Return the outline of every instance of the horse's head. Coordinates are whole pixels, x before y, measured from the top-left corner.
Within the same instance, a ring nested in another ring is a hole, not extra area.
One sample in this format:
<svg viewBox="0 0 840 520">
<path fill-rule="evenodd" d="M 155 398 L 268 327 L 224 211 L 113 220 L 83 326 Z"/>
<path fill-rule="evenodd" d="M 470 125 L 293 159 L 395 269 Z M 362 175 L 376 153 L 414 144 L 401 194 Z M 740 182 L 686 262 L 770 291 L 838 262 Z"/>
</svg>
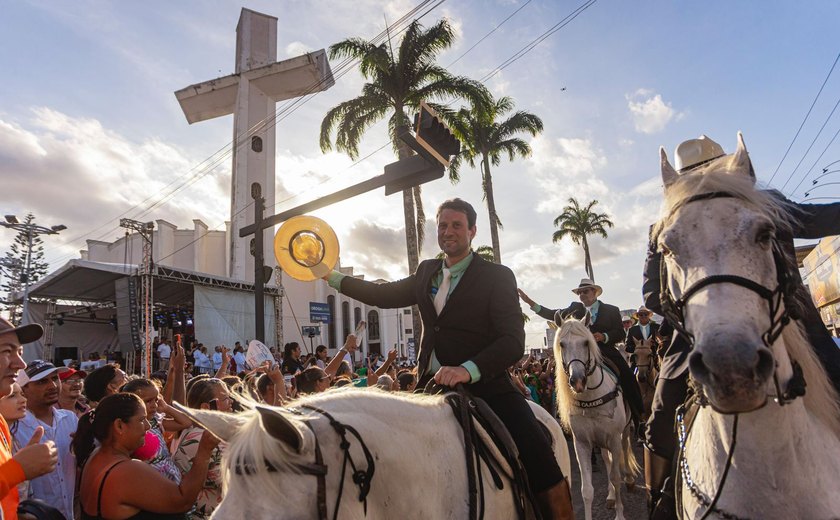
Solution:
<svg viewBox="0 0 840 520">
<path fill-rule="evenodd" d="M 563 376 L 568 379 L 568 384 L 575 393 L 583 392 L 586 388 L 588 376 L 592 374 L 597 364 L 601 359 L 600 352 L 593 336 L 583 321 L 570 317 L 564 318 L 556 316 L 555 321 L 560 325 L 555 335 L 553 348 L 555 359 L 560 361 L 557 372 L 563 371 Z"/>
<path fill-rule="evenodd" d="M 657 246 L 663 261 L 663 309 L 675 319 L 693 339 L 693 350 L 688 360 L 692 377 L 699 382 L 712 405 L 722 412 L 745 412 L 765 404 L 776 363 L 785 352 L 772 352 L 764 340 L 777 322 L 783 303 L 777 267 L 782 265 L 775 233 L 789 221 L 783 204 L 770 194 L 755 189 L 752 168 L 742 137 L 739 132 L 737 152 L 712 160 L 695 172 L 678 175 L 669 162 L 664 150 L 660 151 L 665 192 L 665 215 L 655 228 Z"/>
<path fill-rule="evenodd" d="M 642 341 L 634 337 L 635 348 L 634 352 L 630 355 L 630 360 L 636 369 L 636 378 L 639 383 L 649 383 L 653 379 L 652 374 L 654 369 L 653 364 L 653 351 L 652 349 L 653 337 L 650 337 L 646 340 Z"/>
<path fill-rule="evenodd" d="M 227 443 L 222 471 L 226 489 L 224 499 L 215 512 L 216 517 L 266 518 L 280 515 L 289 518 L 303 518 L 312 516 L 316 512 L 315 494 L 310 492 L 316 482 L 315 478 L 308 476 L 315 465 L 314 436 L 303 421 L 277 408 L 252 404 L 253 408 L 243 413 L 235 414 L 185 408 L 176 403 L 176 407 L 187 415 L 195 422 Z"/>
</svg>

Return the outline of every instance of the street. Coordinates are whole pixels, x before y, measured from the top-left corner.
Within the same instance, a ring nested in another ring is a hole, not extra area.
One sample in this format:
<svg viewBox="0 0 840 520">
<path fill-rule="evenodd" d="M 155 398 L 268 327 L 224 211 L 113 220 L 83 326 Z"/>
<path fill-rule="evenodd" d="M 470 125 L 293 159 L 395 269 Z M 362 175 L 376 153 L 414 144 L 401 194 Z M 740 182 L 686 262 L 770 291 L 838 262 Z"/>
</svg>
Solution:
<svg viewBox="0 0 840 520">
<path fill-rule="evenodd" d="M 594 491 L 594 497 L 592 507 L 592 520 L 612 520 L 615 516 L 615 510 L 606 509 L 607 483 L 607 472 L 602 458 L 598 455 L 597 464 L 598 470 L 593 472 L 592 476 Z M 644 477 L 643 472 L 637 477 L 635 490 L 629 493 L 624 485 L 621 490 L 621 496 L 624 506 L 624 515 L 627 520 L 643 520 L 647 518 L 646 494 L 644 486 Z M 580 475 L 572 440 L 567 440 L 572 466 L 572 495 L 575 518 L 581 520 L 585 518 L 582 498 L 580 491 Z M 642 466 L 643 456 L 643 449 L 635 445 L 634 450 L 638 462 Z"/>
</svg>

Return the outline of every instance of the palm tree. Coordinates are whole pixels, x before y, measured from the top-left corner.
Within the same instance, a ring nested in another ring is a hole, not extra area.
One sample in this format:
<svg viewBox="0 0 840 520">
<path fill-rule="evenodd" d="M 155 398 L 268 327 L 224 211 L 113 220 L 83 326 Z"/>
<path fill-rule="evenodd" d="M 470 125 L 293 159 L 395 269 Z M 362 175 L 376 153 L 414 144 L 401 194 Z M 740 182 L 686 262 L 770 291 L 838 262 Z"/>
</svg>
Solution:
<svg viewBox="0 0 840 520">
<path fill-rule="evenodd" d="M 393 147 L 400 160 L 414 153 L 399 138 L 399 127 L 410 126 L 411 120 L 406 112 L 416 110 L 421 101 L 426 101 L 440 113 L 447 113 L 447 109 L 428 100 L 463 97 L 469 101 L 478 103 L 487 99 L 488 95 L 481 83 L 463 77 L 453 76 L 435 62 L 437 55 L 453 44 L 454 34 L 447 20 L 442 20 L 426 30 L 416 19 L 408 27 L 395 53 L 388 42 L 377 44 L 358 38 L 346 39 L 330 47 L 330 59 L 352 58 L 360 60 L 360 71 L 367 81 L 358 97 L 341 103 L 328 111 L 321 125 L 320 148 L 325 152 L 333 148 L 346 153 L 353 159 L 358 158 L 358 145 L 365 131 L 376 122 L 388 116 L 388 127 Z M 414 273 L 419 263 L 419 251 L 423 243 L 425 219 L 419 186 L 403 192 L 404 213 L 409 273 Z M 330 138 L 334 131 L 335 135 L 334 145 Z"/>
<path fill-rule="evenodd" d="M 448 119 L 453 131 L 465 147 L 462 151 L 452 162 L 449 171 L 450 180 L 455 184 L 460 180 L 459 169 L 462 161 L 466 161 L 474 169 L 476 165 L 476 159 L 480 160 L 483 194 L 489 213 L 491 239 L 494 263 L 501 263 L 498 229 L 503 227 L 497 212 L 494 198 L 490 164 L 497 166 L 501 163 L 502 155 L 507 154 L 509 160 L 513 161 L 516 156 L 527 157 L 532 153 L 528 143 L 514 135 L 525 132 L 534 137 L 543 130 L 543 122 L 538 116 L 525 111 L 518 111 L 502 122 L 500 118 L 512 110 L 515 103 L 508 97 L 502 97 L 497 100 L 473 105 L 471 111 L 463 108 Z"/>
<path fill-rule="evenodd" d="M 474 249 L 474 253 L 486 260 L 490 262 L 494 262 L 493 252 L 492 248 L 486 245 L 482 245 Z M 443 260 L 446 254 L 442 251 L 437 254 L 435 258 Z"/>
<path fill-rule="evenodd" d="M 613 223 L 606 214 L 593 212 L 593 208 L 598 204 L 597 200 L 590 201 L 585 207 L 581 208 L 577 200 L 573 197 L 569 199 L 570 205 L 563 208 L 563 212 L 554 221 L 554 226 L 561 228 L 553 233 L 552 240 L 555 244 L 568 235 L 574 243 L 583 247 L 585 258 L 585 270 L 591 280 L 595 280 L 593 272 L 587 235 L 598 234 L 604 238 L 609 237 L 605 228 L 613 228 Z"/>
</svg>

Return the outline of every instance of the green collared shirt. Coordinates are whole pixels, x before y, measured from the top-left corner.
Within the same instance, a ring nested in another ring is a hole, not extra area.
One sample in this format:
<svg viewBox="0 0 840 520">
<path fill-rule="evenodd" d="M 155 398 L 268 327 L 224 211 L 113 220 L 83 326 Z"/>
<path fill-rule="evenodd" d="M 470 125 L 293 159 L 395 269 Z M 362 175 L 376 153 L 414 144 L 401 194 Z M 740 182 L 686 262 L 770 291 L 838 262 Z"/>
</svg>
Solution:
<svg viewBox="0 0 840 520">
<path fill-rule="evenodd" d="M 447 299 L 462 278 L 464 273 L 472 261 L 474 253 L 470 251 L 470 254 L 449 268 L 451 275 L 451 279 Z M 473 361 L 469 360 L 461 364 L 469 373 L 471 378 L 471 384 L 479 381 L 481 376 L 480 371 L 476 364 Z M 333 288 L 340 292 L 341 282 L 345 275 L 337 271 L 333 270 L 328 277 L 328 284 Z M 442 260 L 440 270 L 432 277 L 432 292 L 430 296 L 433 300 L 443 279 L 443 270 L 444 264 Z M 428 372 L 434 374 L 442 366 L 436 356 L 433 349 Z"/>
</svg>

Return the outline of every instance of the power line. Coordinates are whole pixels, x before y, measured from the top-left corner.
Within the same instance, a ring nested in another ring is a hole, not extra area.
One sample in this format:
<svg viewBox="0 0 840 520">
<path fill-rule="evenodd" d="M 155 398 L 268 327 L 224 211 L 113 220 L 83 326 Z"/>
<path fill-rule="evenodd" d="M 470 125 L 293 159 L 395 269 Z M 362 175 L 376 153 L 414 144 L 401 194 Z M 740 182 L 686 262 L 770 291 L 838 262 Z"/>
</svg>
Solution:
<svg viewBox="0 0 840 520">
<path fill-rule="evenodd" d="M 812 141 L 802 157 L 781 188 L 780 191 L 782 191 L 791 180 L 801 164 L 807 156 L 811 149 L 814 145 L 816 141 L 819 137 L 827 124 L 840 104 L 840 97 L 827 117 Z"/>
<path fill-rule="evenodd" d="M 532 0 L 527 0 L 526 2 L 498 24 L 490 31 L 457 58 L 446 67 L 447 69 L 451 67 L 469 53 L 503 25 L 514 16 L 518 13 L 525 7 L 530 4 Z"/>
<path fill-rule="evenodd" d="M 768 182 L 769 185 L 772 182 L 791 149 L 813 109 L 833 71 L 840 58 L 840 54 L 839 52 L 833 64 L 819 90 L 795 135 L 788 147 L 784 155 L 777 166 L 773 174 Z"/>
<path fill-rule="evenodd" d="M 589 0 L 582 4 L 572 12 L 521 49 L 478 81 L 483 83 L 512 64 L 517 61 L 532 50 L 543 41 L 567 25 L 582 13 L 594 4 L 598 0 Z"/>
<path fill-rule="evenodd" d="M 811 167 L 806 173 L 794 189 L 790 193 L 792 196 L 805 180 L 813 169 L 829 148 L 833 143 L 840 133 L 840 129 L 837 131 L 821 153 L 814 162 Z"/>
</svg>

